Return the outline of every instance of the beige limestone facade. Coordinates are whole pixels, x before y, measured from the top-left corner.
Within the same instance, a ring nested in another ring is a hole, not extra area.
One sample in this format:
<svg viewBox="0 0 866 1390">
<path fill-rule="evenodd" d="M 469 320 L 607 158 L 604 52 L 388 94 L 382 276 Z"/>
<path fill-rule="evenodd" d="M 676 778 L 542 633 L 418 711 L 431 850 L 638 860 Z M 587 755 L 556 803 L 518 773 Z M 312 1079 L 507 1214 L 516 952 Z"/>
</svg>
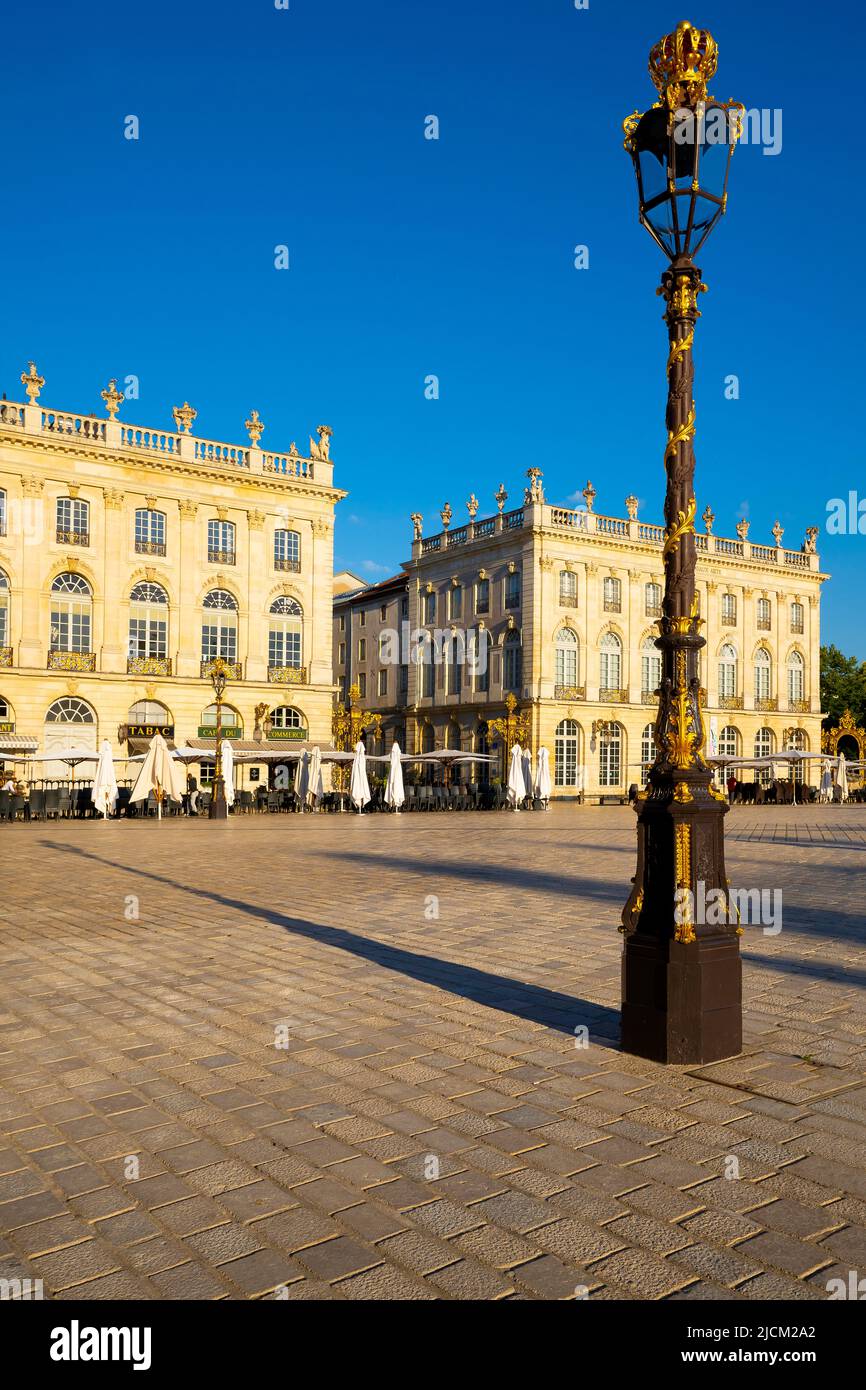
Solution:
<svg viewBox="0 0 866 1390">
<path fill-rule="evenodd" d="M 231 664 L 223 717 L 229 737 L 248 739 L 263 728 L 275 748 L 297 740 L 330 741 L 333 690 L 331 641 L 334 507 L 344 494 L 334 487 L 329 427 L 321 427 L 307 454 L 270 452 L 259 443 L 264 425 L 255 411 L 246 422 L 249 442 L 239 445 L 203 439 L 191 433 L 196 412 L 185 403 L 174 411 L 174 429 L 134 426 L 117 416 L 126 403 L 112 382 L 103 394 L 109 418 L 50 409 L 39 400 L 43 382 L 32 365 L 21 377 L 29 401 L 0 403 L 0 749 L 26 745 L 48 751 L 81 744 L 95 748 L 106 737 L 119 755 L 160 726 L 177 744 L 208 735 L 214 720 L 209 662 L 219 655 Z"/>
<path fill-rule="evenodd" d="M 503 718 L 509 691 L 528 718 L 532 748 L 548 746 L 556 796 L 596 798 L 625 795 L 631 783 L 642 783 L 651 759 L 661 656 L 654 644 L 662 596 L 662 527 L 638 519 L 636 498 L 627 498 L 625 518 L 594 511 L 595 490 L 587 484 L 585 508 L 554 507 L 545 500 L 539 471 L 532 470 L 523 505 L 509 510 L 501 488 L 496 513 L 481 519 L 473 496 L 466 524 L 454 524 L 446 503 L 441 530 L 424 536 L 422 517 L 414 515 L 415 538 L 402 576 L 340 598 L 335 605 L 335 671 L 346 685 L 364 670 L 365 706 L 382 714 L 387 743 L 392 731 L 403 733 L 409 751 L 458 746 L 469 752 L 492 748 L 489 721 Z M 704 533 L 698 535 L 697 589 L 706 645 L 701 654 L 702 697 L 708 735 L 717 750 L 748 758 L 792 747 L 820 751 L 820 597 L 823 580 L 813 527 L 798 549 L 785 548 L 778 524 L 768 545 L 748 538 L 748 524 L 741 522 L 733 539 L 713 534 L 714 515 L 707 508 Z M 403 606 L 411 631 L 462 632 L 468 648 L 485 641 L 488 660 L 456 664 L 446 658 L 419 665 L 411 654 L 402 679 L 397 669 L 381 677 L 380 628 L 391 628 Z M 819 764 L 807 765 L 806 780 L 817 781 Z"/>
</svg>

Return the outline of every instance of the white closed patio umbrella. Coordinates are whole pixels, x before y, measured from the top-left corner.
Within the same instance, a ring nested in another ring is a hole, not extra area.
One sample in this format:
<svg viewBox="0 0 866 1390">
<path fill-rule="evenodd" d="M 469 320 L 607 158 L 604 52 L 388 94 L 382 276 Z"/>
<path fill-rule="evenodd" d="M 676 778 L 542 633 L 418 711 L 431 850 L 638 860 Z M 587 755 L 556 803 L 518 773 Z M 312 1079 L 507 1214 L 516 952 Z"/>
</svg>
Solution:
<svg viewBox="0 0 866 1390">
<path fill-rule="evenodd" d="M 321 750 L 318 745 L 314 745 L 309 756 L 307 797 L 312 810 L 320 802 L 324 794 L 324 789 L 322 773 L 322 759 Z"/>
<path fill-rule="evenodd" d="M 130 802 L 146 800 L 151 791 L 155 793 L 157 801 L 158 817 L 161 818 L 162 802 L 166 795 L 180 804 L 184 793 L 184 776 L 180 763 L 173 758 L 162 735 L 157 733 L 151 741 L 130 797 Z"/>
<path fill-rule="evenodd" d="M 535 790 L 535 795 L 544 804 L 544 809 L 548 809 L 551 792 L 551 781 L 549 761 L 549 749 L 545 746 L 540 746 L 538 755 Z"/>
<path fill-rule="evenodd" d="M 847 771 L 847 763 L 844 753 L 840 753 L 837 780 L 837 784 L 839 788 L 841 800 L 843 803 L 848 800 L 849 793 Z"/>
<path fill-rule="evenodd" d="M 521 803 L 525 797 L 526 793 L 525 775 L 523 765 L 523 750 L 516 742 L 512 749 L 507 782 L 507 797 L 512 808 L 519 811 Z"/>
<path fill-rule="evenodd" d="M 398 813 L 405 800 L 405 794 L 402 770 L 401 751 L 396 739 L 392 744 L 385 795 L 386 804 L 393 807 Z"/>
<path fill-rule="evenodd" d="M 226 803 L 228 807 L 233 806 L 235 798 L 234 779 L 234 751 L 231 741 L 223 738 L 220 745 L 221 757 L 221 766 Z"/>
<path fill-rule="evenodd" d="M 534 794 L 534 787 L 535 775 L 533 767 L 533 756 L 530 748 L 526 747 L 523 751 L 523 763 L 524 779 L 527 797 L 532 798 Z"/>
<path fill-rule="evenodd" d="M 366 751 L 363 742 L 359 740 L 354 750 L 354 756 L 351 769 L 350 788 L 350 799 L 360 813 L 371 797 L 366 769 Z"/>
<path fill-rule="evenodd" d="M 822 802 L 829 802 L 832 798 L 832 775 L 829 761 L 824 761 L 820 784 L 820 798 Z"/>
<path fill-rule="evenodd" d="M 114 767 L 114 761 L 110 743 L 107 739 L 102 741 L 92 791 L 92 798 L 95 808 L 102 813 L 105 819 L 114 811 L 118 794 L 118 790 Z"/>
<path fill-rule="evenodd" d="M 309 751 L 304 750 L 298 760 L 295 771 L 294 790 L 297 796 L 301 810 L 305 806 L 309 783 Z"/>
</svg>

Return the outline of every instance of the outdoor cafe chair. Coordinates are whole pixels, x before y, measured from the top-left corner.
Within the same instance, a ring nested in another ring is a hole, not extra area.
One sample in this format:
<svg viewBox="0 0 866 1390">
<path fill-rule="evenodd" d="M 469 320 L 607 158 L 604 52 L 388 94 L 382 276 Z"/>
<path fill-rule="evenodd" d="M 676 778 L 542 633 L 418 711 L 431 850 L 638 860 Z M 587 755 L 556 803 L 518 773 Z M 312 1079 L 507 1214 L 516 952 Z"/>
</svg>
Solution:
<svg viewBox="0 0 866 1390">
<path fill-rule="evenodd" d="M 65 816 L 69 817 L 72 813 L 72 799 L 69 790 L 65 788 L 59 788 L 58 812 L 61 817 Z"/>
<path fill-rule="evenodd" d="M 40 789 L 32 789 L 30 795 L 30 802 L 31 818 L 45 818 L 46 800 L 46 793 Z"/>
<path fill-rule="evenodd" d="M 0 791 L 0 819 L 4 820 L 10 817 L 11 802 L 12 794 L 8 791 Z"/>
<path fill-rule="evenodd" d="M 55 787 L 46 789 L 44 793 L 44 813 L 46 819 L 52 817 L 56 819 L 59 815 L 60 789 Z"/>
</svg>

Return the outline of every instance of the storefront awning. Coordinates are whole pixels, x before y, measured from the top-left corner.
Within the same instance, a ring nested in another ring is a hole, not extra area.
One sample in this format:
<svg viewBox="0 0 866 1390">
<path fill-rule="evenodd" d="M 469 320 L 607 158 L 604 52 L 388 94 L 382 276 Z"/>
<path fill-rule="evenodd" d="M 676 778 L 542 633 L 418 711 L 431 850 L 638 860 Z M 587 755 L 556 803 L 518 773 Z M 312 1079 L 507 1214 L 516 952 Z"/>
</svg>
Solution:
<svg viewBox="0 0 866 1390">
<path fill-rule="evenodd" d="M 38 745 L 38 741 L 36 737 L 21 735 L 14 733 L 2 733 L 0 737 L 0 758 L 5 753 L 23 755 L 36 752 Z"/>
</svg>

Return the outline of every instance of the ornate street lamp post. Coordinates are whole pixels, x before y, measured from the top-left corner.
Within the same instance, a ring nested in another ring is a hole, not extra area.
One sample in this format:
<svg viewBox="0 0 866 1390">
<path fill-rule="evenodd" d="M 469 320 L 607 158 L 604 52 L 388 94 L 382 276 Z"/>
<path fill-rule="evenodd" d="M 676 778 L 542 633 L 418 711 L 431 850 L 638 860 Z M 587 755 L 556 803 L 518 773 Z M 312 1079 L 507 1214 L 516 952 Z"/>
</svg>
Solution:
<svg viewBox="0 0 866 1390">
<path fill-rule="evenodd" d="M 695 591 L 694 404 L 692 346 L 703 283 L 693 258 L 725 210 L 728 169 L 739 131 L 741 106 L 708 98 L 707 83 L 716 71 L 717 46 L 709 33 L 683 22 L 652 49 L 648 69 L 661 97 L 650 110 L 627 117 L 623 127 L 637 177 L 640 219 L 669 260 L 658 293 L 664 297 L 669 342 L 665 464 L 667 478 L 663 555 L 665 586 L 657 643 L 662 652 L 662 677 L 655 731 L 656 754 L 646 789 L 638 794 L 638 867 L 623 915 L 622 1002 L 622 1046 L 627 1052 L 669 1063 L 705 1063 L 739 1054 L 742 1040 L 741 969 L 737 917 L 729 902 L 724 860 L 723 818 L 728 807 L 701 755 L 705 740 L 697 654 L 704 645 Z"/>
<path fill-rule="evenodd" d="M 213 789 L 208 813 L 209 819 L 226 819 L 228 813 L 222 767 L 221 743 L 222 735 L 222 702 L 229 671 L 222 657 L 218 657 L 211 663 L 210 678 L 215 695 L 216 709 L 216 744 Z"/>
</svg>

